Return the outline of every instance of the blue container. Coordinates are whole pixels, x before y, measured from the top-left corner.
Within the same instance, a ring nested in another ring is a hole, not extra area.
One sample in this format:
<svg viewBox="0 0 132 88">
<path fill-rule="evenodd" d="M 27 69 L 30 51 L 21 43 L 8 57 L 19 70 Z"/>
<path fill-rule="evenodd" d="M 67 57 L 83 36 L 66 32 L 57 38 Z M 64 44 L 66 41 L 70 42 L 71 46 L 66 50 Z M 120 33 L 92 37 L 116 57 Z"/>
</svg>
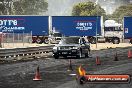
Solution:
<svg viewBox="0 0 132 88">
<path fill-rule="evenodd" d="M 30 33 L 32 30 L 32 35 L 38 36 L 39 35 L 44 35 L 42 36 L 47 35 L 48 35 L 48 16 L 0 16 L 0 31 L 4 33 Z"/>
<path fill-rule="evenodd" d="M 98 16 L 53 16 L 52 19 L 52 29 L 58 31 L 64 35 L 67 36 L 96 36 L 96 27 L 97 29 L 97 34 L 100 35 L 101 35 L 101 18 L 100 16 L 96 17 Z"/>
<path fill-rule="evenodd" d="M 132 17 L 124 17 L 124 38 L 127 39 L 132 38 Z"/>
</svg>

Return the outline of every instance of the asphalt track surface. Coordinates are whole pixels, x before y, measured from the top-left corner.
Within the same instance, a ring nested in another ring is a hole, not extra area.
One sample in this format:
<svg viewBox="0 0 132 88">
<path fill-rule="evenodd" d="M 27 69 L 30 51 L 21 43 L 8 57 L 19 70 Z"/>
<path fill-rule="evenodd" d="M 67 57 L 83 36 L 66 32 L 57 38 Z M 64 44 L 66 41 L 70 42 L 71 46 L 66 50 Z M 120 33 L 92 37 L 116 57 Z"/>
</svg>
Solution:
<svg viewBox="0 0 132 88">
<path fill-rule="evenodd" d="M 131 50 L 132 48 L 130 47 L 126 48 L 108 49 L 105 50 L 93 51 L 90 53 L 92 54 L 90 58 L 83 58 L 79 60 L 77 59 L 73 59 L 75 57 L 70 57 L 67 59 L 59 59 L 55 60 L 52 56 L 44 57 L 35 60 L 24 62 L 18 62 L 3 64 L 0 65 L 0 88 L 132 88 L 132 82 L 124 84 L 108 84 L 104 83 L 100 84 L 87 83 L 83 85 L 78 84 L 76 80 L 76 76 L 72 76 L 69 74 L 76 74 L 78 70 L 77 70 L 80 65 L 86 70 L 88 74 L 128 74 L 132 75 L 132 58 L 128 58 L 127 55 L 128 50 Z M 39 68 L 41 76 L 42 80 L 43 81 L 33 81 L 34 75 L 35 77 L 35 72 L 38 65 L 39 65 L 40 69 Z M 68 67 L 69 69 L 69 64 L 68 59 L 72 59 L 72 64 L 73 71 L 67 71 Z M 97 55 L 99 57 L 101 61 L 101 65 L 96 65 L 95 60 Z M 116 52 L 117 52 L 118 60 L 120 61 L 114 61 Z"/>
</svg>

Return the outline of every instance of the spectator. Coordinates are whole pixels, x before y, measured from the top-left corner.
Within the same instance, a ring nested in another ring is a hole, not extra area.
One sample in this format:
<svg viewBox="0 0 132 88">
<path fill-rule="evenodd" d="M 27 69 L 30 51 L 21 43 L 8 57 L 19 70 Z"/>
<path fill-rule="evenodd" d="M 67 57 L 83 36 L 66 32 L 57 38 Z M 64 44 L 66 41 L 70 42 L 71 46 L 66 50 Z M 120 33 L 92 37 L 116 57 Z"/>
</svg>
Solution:
<svg viewBox="0 0 132 88">
<path fill-rule="evenodd" d="M 2 48 L 2 38 L 0 36 L 0 48 Z"/>
</svg>

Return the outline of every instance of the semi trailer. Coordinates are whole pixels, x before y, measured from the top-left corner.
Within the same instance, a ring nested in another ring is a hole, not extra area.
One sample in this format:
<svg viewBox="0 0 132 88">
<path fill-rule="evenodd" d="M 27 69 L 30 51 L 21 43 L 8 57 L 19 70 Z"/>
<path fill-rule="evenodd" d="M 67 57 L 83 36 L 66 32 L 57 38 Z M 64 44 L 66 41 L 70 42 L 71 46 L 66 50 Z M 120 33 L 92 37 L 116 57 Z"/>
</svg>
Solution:
<svg viewBox="0 0 132 88">
<path fill-rule="evenodd" d="M 53 30 L 49 27 L 51 27 L 51 22 L 50 18 L 52 17 L 46 16 L 0 16 L 0 30 L 1 36 L 3 32 L 3 34 L 16 33 L 30 33 L 32 36 L 32 43 L 47 43 L 45 44 L 49 43 L 49 31 L 51 35 L 52 33 L 52 37 L 50 38 L 50 42 L 53 43 L 58 43 L 57 39 L 58 41 L 59 40 L 58 38 L 62 37 L 61 36 L 58 32 L 54 31 L 51 31 Z"/>
<path fill-rule="evenodd" d="M 121 24 L 116 23 L 114 20 L 105 20 L 107 21 L 103 22 L 103 17 L 99 16 L 53 16 L 52 19 L 52 27 L 56 30 L 57 30 L 65 36 L 87 36 L 88 39 L 90 43 L 96 44 L 94 43 L 99 42 L 111 42 L 115 44 L 121 43 L 120 42 L 120 41 L 123 37 L 123 30 L 121 28 Z"/>
<path fill-rule="evenodd" d="M 123 21 L 124 26 L 123 24 L 124 30 L 124 39 L 129 39 L 131 41 L 129 41 L 132 45 L 132 16 L 127 16 L 129 17 L 124 17 L 124 23 Z"/>
<path fill-rule="evenodd" d="M 124 37 L 123 32 L 123 31 L 121 28 L 121 24 L 116 23 L 114 20 L 105 20 L 107 21 L 103 22 L 103 17 L 99 16 L 0 16 L 0 32 L 5 33 L 31 33 L 32 35 L 32 42 L 35 43 L 49 43 L 49 39 L 51 43 L 58 43 L 61 39 L 62 35 L 65 36 L 87 36 L 89 42 L 94 44 L 97 42 L 111 42 L 115 44 L 116 42 L 116 44 L 120 43 L 120 40 Z"/>
<path fill-rule="evenodd" d="M 5 33 L 3 34 L 8 33 L 31 33 L 32 35 L 32 42 L 35 43 L 44 43 L 42 42 L 47 43 L 48 41 L 48 16 L 0 16 L 0 29 L 1 33 Z"/>
</svg>

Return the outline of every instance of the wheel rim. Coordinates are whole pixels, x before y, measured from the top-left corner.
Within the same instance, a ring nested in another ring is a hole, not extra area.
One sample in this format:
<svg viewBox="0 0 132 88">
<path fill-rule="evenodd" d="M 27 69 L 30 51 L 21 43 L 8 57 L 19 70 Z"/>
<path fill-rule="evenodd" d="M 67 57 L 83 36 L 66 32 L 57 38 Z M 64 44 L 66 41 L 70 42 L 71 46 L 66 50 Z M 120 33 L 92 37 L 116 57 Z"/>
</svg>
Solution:
<svg viewBox="0 0 132 88">
<path fill-rule="evenodd" d="M 42 41 L 39 39 L 37 39 L 36 42 L 39 43 Z"/>
<path fill-rule="evenodd" d="M 94 40 L 93 38 L 91 43 L 95 44 L 96 42 L 95 38 Z"/>
<path fill-rule="evenodd" d="M 57 59 L 60 57 L 57 55 L 53 56 Z"/>
<path fill-rule="evenodd" d="M 82 55 L 80 51 L 79 53 L 79 57 L 80 59 Z"/>
<path fill-rule="evenodd" d="M 46 44 L 50 42 L 49 41 L 48 39 L 45 39 L 45 42 Z"/>
<path fill-rule="evenodd" d="M 116 43 L 117 45 L 118 41 L 117 38 L 116 40 L 115 38 L 114 43 Z"/>
</svg>

